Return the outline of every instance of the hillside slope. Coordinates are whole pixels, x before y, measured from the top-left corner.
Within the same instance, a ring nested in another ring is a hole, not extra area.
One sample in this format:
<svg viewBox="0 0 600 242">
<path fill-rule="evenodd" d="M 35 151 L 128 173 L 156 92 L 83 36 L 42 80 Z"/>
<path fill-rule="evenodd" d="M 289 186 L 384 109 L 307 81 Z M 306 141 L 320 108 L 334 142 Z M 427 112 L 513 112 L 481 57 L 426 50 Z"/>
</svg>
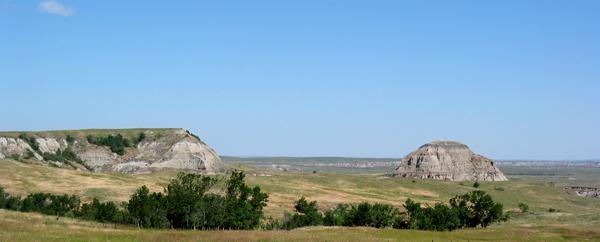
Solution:
<svg viewBox="0 0 600 242">
<path fill-rule="evenodd" d="M 154 171 L 165 168 L 182 169 L 212 173 L 224 172 L 225 168 L 216 152 L 197 137 L 185 129 L 99 129 L 92 130 L 53 131 L 35 132 L 0 132 L 0 159 L 8 157 L 33 163 L 101 172 L 141 173 Z"/>
</svg>

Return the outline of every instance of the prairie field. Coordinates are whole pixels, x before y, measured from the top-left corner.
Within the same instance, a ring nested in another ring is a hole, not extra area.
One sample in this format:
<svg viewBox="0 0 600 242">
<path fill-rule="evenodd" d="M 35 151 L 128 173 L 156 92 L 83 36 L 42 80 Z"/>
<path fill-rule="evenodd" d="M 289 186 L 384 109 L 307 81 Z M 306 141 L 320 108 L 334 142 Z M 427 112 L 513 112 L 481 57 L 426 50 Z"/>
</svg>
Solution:
<svg viewBox="0 0 600 242">
<path fill-rule="evenodd" d="M 329 171 L 325 172 L 290 172 L 253 167 L 241 164 L 230 164 L 231 168 L 245 170 L 248 184 L 259 186 L 269 194 L 269 202 L 265 212 L 267 217 L 282 218 L 284 211 L 291 211 L 295 200 L 303 196 L 310 200 L 316 200 L 321 209 L 331 207 L 338 203 L 355 203 L 363 201 L 387 203 L 400 207 L 407 198 L 432 205 L 438 202 L 445 202 L 453 196 L 477 189 L 486 191 L 496 200 L 503 204 L 505 211 L 512 211 L 510 221 L 492 225 L 487 228 L 465 229 L 449 232 L 442 232 L 354 227 L 317 227 L 303 228 L 290 231 L 190 231 L 142 229 L 121 225 L 107 224 L 28 213 L 0 210 L 0 241 L 212 241 L 216 240 L 235 241 L 433 241 L 600 241 L 600 199 L 580 197 L 566 193 L 564 187 L 571 185 L 591 185 L 598 184 L 600 169 L 571 168 L 541 173 L 529 168 L 511 168 L 506 170 L 510 180 L 505 182 L 482 182 L 480 188 L 474 188 L 472 182 L 456 182 L 392 178 L 376 172 L 349 173 Z M 86 202 L 95 197 L 107 201 L 126 201 L 137 187 L 145 185 L 158 192 L 177 173 L 173 171 L 134 175 L 94 173 L 28 164 L 8 159 L 0 161 L 0 185 L 10 193 L 23 196 L 31 192 L 43 192 L 77 194 Z M 530 205 L 529 213 L 519 213 L 518 204 L 522 202 Z"/>
</svg>

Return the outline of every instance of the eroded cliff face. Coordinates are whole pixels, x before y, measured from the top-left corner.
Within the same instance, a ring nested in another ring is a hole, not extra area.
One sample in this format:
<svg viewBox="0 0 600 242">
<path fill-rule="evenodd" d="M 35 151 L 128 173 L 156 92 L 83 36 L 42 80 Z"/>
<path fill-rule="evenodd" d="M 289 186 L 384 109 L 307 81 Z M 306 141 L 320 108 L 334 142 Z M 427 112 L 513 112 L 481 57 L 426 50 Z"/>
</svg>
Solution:
<svg viewBox="0 0 600 242">
<path fill-rule="evenodd" d="M 395 176 L 428 179 L 462 181 L 506 181 L 507 179 L 504 175 L 495 165 L 493 161 L 483 156 L 474 153 L 465 145 L 457 142 L 449 141 L 436 141 L 424 145 L 412 152 L 402 159 L 400 164 L 393 174 Z"/>
<path fill-rule="evenodd" d="M 194 135 L 183 129 L 139 129 L 134 130 L 85 130 L 40 132 L 26 133 L 30 140 L 21 139 L 18 133 L 0 133 L 0 159 L 8 157 L 15 157 L 30 162 L 84 169 L 99 172 L 110 172 L 137 173 L 150 172 L 165 168 L 182 169 L 210 173 L 220 173 L 225 171 L 225 166 L 215 151 Z M 125 137 L 134 137 L 143 133 L 143 139 L 131 144 L 132 147 L 125 148 L 124 154 L 120 155 L 113 153 L 108 146 L 90 144 L 86 138 L 89 135 L 101 136 L 121 134 Z M 44 159 L 44 153 L 52 154 L 70 149 L 82 160 L 82 164 L 75 162 L 60 162 Z M 27 142 L 35 142 L 36 149 Z"/>
</svg>

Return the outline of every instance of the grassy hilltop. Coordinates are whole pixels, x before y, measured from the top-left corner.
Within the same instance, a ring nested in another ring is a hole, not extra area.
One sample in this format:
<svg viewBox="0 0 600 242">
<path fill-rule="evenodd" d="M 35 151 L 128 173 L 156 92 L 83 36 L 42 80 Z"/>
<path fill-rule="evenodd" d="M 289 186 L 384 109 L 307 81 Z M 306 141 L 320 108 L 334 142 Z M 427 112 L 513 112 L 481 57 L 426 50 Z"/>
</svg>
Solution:
<svg viewBox="0 0 600 242">
<path fill-rule="evenodd" d="M 497 241 L 523 241 L 600 240 L 600 200 L 575 196 L 565 193 L 560 181 L 569 182 L 539 175 L 534 177 L 522 176 L 512 177 L 506 182 L 483 182 L 478 189 L 484 190 L 493 196 L 494 200 L 504 204 L 506 210 L 516 212 L 508 222 L 494 225 L 486 229 L 466 229 L 450 232 L 439 232 L 404 230 L 360 228 L 305 228 L 289 231 L 201 231 L 141 230 L 125 226 L 109 225 L 41 215 L 0 210 L 0 241 L 29 240 L 68 240 L 77 241 L 118 240 L 162 241 L 176 238 L 182 240 L 297 240 L 362 240 L 371 241 L 388 240 L 429 241 L 433 240 L 474 241 L 480 240 Z M 471 182 L 455 182 L 388 178 L 380 174 L 368 173 L 361 174 L 285 172 L 254 168 L 241 165 L 232 165 L 233 168 L 245 170 L 247 174 L 247 182 L 251 185 L 260 185 L 269 195 L 269 202 L 265 212 L 267 216 L 280 218 L 286 210 L 291 211 L 293 202 L 301 196 L 318 201 L 320 208 L 330 207 L 337 203 L 366 201 L 388 203 L 399 207 L 408 198 L 425 203 L 445 202 L 452 196 L 474 190 Z M 177 172 L 172 171 L 135 175 L 93 173 L 27 164 L 8 159 L 0 161 L 0 185 L 13 194 L 24 195 L 31 192 L 43 192 L 77 194 L 85 200 L 97 197 L 103 200 L 126 201 L 137 187 L 145 185 L 158 192 Z M 531 213 L 517 213 L 519 202 L 528 203 Z M 550 208 L 558 211 L 549 213 Z M 585 177 L 590 177 L 588 170 Z"/>
</svg>

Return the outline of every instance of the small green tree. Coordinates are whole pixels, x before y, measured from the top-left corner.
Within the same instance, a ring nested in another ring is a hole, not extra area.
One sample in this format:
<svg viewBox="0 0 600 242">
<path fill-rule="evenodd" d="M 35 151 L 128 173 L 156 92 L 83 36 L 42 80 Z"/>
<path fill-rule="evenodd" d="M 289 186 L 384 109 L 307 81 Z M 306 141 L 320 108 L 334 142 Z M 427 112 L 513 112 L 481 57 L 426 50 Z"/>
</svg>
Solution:
<svg viewBox="0 0 600 242">
<path fill-rule="evenodd" d="M 316 201 L 307 201 L 305 197 L 301 197 L 295 204 L 294 208 L 295 208 L 296 213 L 292 215 L 291 219 L 285 222 L 285 227 L 289 229 L 300 227 L 322 225 L 323 223 L 323 215 L 319 212 Z"/>
<path fill-rule="evenodd" d="M 169 222 L 167 218 L 167 213 L 166 200 L 162 193 L 150 193 L 148 188 L 146 186 L 142 186 L 132 195 L 127 205 L 127 209 L 132 223 L 139 227 L 154 228 L 165 228 L 169 227 Z"/>
<path fill-rule="evenodd" d="M 165 189 L 167 208 L 167 217 L 171 225 L 175 228 L 189 228 L 196 229 L 204 221 L 200 221 L 198 216 L 202 198 L 207 191 L 216 183 L 216 179 L 211 177 L 205 176 L 199 174 L 185 173 L 179 173 L 175 179 L 173 179 Z"/>
<path fill-rule="evenodd" d="M 258 186 L 251 188 L 244 183 L 245 174 L 240 171 L 233 171 L 226 185 L 227 187 L 225 199 L 225 208 L 227 212 L 225 219 L 224 225 L 226 228 L 241 229 L 248 229 L 255 228 L 260 225 L 260 221 L 263 216 L 263 208 L 265 207 L 268 200 L 268 195 L 262 192 Z"/>
<path fill-rule="evenodd" d="M 490 195 L 483 191 L 473 191 L 463 195 L 457 196 L 451 199 L 450 202 L 451 207 L 456 210 L 458 216 L 461 221 L 461 225 L 468 227 L 475 227 L 479 226 L 486 227 L 493 222 L 499 221 L 504 218 L 502 204 L 496 203 L 493 201 Z"/>
</svg>

